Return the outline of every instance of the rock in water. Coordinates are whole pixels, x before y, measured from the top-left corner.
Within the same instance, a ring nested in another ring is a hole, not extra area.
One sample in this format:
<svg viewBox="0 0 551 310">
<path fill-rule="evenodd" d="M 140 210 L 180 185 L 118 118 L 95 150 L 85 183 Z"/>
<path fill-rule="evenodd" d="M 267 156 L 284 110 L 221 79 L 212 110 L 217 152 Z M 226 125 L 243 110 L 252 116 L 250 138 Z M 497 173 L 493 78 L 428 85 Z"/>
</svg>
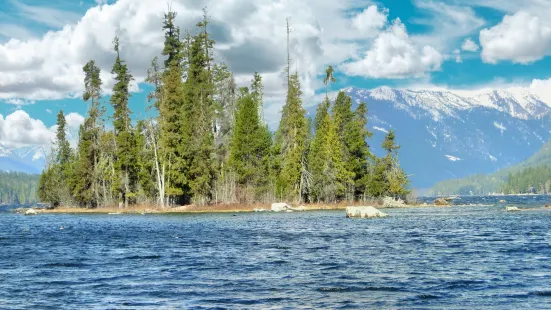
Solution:
<svg viewBox="0 0 551 310">
<path fill-rule="evenodd" d="M 447 199 L 441 198 L 439 198 L 435 200 L 434 203 L 437 206 L 446 206 L 450 205 L 450 203 Z"/>
<path fill-rule="evenodd" d="M 351 218 L 351 217 L 364 218 L 383 217 L 387 217 L 388 215 L 371 206 L 359 206 L 357 207 L 350 206 L 346 207 L 346 217 Z"/>
<path fill-rule="evenodd" d="M 33 209 L 32 208 L 28 210 L 25 212 L 25 215 L 35 215 L 38 213 Z"/>
<path fill-rule="evenodd" d="M 289 205 L 286 203 L 272 203 L 271 208 L 272 211 L 277 212 L 283 212 L 291 209 L 290 205 Z"/>
<path fill-rule="evenodd" d="M 513 212 L 522 211 L 517 207 L 506 207 L 506 211 L 509 212 Z"/>
</svg>

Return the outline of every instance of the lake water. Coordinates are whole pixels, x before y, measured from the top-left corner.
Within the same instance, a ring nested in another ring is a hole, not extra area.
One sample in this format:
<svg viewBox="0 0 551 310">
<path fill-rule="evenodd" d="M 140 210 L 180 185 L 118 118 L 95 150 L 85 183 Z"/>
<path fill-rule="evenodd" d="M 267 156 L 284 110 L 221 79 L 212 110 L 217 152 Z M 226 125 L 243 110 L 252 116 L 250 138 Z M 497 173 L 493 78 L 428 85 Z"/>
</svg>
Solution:
<svg viewBox="0 0 551 310">
<path fill-rule="evenodd" d="M 493 206 L 474 206 L 385 210 L 391 217 L 365 220 L 345 218 L 344 211 L 275 213 L 177 215 L 48 215 L 26 216 L 0 212 L 0 309 L 189 309 L 234 308 L 240 309 L 277 308 L 291 309 L 304 308 L 393 308 L 532 309 L 551 308 L 551 210 L 506 213 L 496 197 L 461 199 L 465 203 L 489 203 Z M 551 197 L 500 197 L 519 207 L 539 207 Z"/>
</svg>

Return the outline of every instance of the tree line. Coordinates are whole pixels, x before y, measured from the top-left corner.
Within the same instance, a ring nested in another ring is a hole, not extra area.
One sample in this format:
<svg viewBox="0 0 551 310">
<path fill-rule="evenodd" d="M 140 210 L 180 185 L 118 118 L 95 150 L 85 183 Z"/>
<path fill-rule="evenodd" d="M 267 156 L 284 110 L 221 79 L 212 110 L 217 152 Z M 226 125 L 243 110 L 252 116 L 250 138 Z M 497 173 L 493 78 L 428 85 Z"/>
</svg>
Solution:
<svg viewBox="0 0 551 310">
<path fill-rule="evenodd" d="M 131 118 L 129 85 L 133 78 L 120 53 L 119 39 L 115 37 L 113 47 L 116 55 L 111 72 L 116 80 L 109 102 L 115 112 L 108 118 L 102 96 L 102 82 L 99 68 L 92 59 L 82 68 L 85 74 L 83 100 L 90 105 L 85 120 L 80 128 L 77 149 L 72 149 L 67 139 L 64 113 L 60 111 L 57 118 L 57 136 L 50 162 L 40 177 L 39 194 L 41 200 L 56 205 L 75 205 L 92 208 L 105 205 L 154 204 L 164 207 L 175 204 L 245 203 L 283 201 L 306 202 L 330 202 L 359 200 L 384 196 L 405 197 L 409 180 L 397 161 L 398 147 L 394 131 L 389 132 L 382 145 L 387 154 L 379 158 L 372 153 L 367 141 L 373 134 L 367 130 L 367 105 L 361 102 L 353 111 L 351 97 L 341 91 L 333 102 L 329 99 L 328 88 L 335 81 L 333 68 L 328 66 L 323 81 L 327 91 L 324 100 L 318 106 L 314 120 L 309 118 L 302 104 L 302 95 L 298 72 L 292 72 L 289 51 L 285 75 L 287 93 L 278 129 L 272 134 L 263 117 L 263 86 L 261 76 L 256 72 L 249 87 L 238 87 L 228 66 L 214 60 L 213 53 L 215 43 L 208 31 L 209 20 L 205 9 L 202 20 L 197 24 L 193 35 L 187 30 L 183 35 L 175 23 L 176 13 L 171 11 L 165 14 L 162 26 L 164 33 L 163 60 L 153 59 L 145 81 L 155 88 L 147 97 L 157 116 L 133 122 Z M 112 120 L 112 129 L 105 128 L 108 119 Z M 290 27 L 287 22 L 287 39 Z"/>
<path fill-rule="evenodd" d="M 540 166 L 538 167 L 530 167 L 514 173 L 509 173 L 507 181 L 503 188 L 503 194 L 524 194 L 528 193 L 541 194 L 547 194 L 551 193 L 551 167 L 545 166 Z"/>
<path fill-rule="evenodd" d="M 38 202 L 37 189 L 39 176 L 35 175 L 17 172 L 0 172 L 0 204 L 8 204 L 12 205 L 29 204 Z"/>
</svg>

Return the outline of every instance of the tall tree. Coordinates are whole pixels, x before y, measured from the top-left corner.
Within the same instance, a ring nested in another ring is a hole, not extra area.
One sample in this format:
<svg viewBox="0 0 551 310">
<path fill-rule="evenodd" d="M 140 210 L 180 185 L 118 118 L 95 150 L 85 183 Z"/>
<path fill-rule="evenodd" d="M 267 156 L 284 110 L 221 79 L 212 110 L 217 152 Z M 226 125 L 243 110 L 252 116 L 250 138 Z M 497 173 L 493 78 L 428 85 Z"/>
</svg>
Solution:
<svg viewBox="0 0 551 310">
<path fill-rule="evenodd" d="M 175 201 L 182 197 L 186 183 L 185 167 L 185 163 L 179 149 L 183 145 L 189 144 L 189 140 L 185 140 L 182 129 L 185 124 L 182 111 L 184 104 L 184 86 L 182 80 L 183 45 L 179 38 L 180 34 L 180 30 L 175 24 L 176 12 L 169 11 L 165 16 L 163 27 L 165 34 L 165 40 L 163 54 L 166 58 L 165 63 L 165 68 L 162 79 L 162 100 L 159 101 L 159 117 L 158 121 L 160 130 L 159 135 L 159 157 L 162 166 L 166 167 L 166 175 L 165 194 L 171 198 L 169 200 Z"/>
<path fill-rule="evenodd" d="M 142 151 L 149 150 L 152 155 L 152 165 L 154 170 L 154 174 L 156 191 L 156 199 L 157 204 L 164 208 L 166 204 L 166 182 L 167 184 L 166 168 L 168 162 L 161 152 L 161 147 L 159 141 L 159 136 L 160 132 L 158 123 L 162 123 L 162 115 L 159 116 L 156 126 L 151 118 L 144 122 L 142 130 L 139 131 L 144 136 L 143 147 Z M 154 86 L 152 92 L 148 94 L 148 101 L 150 104 L 147 109 L 154 107 L 161 113 L 164 92 L 163 87 L 163 73 L 158 62 L 158 58 L 156 56 L 152 62 L 150 68 L 148 69 L 146 81 Z M 142 177 L 147 177 L 142 168 L 140 171 L 140 182 L 142 182 Z"/>
<path fill-rule="evenodd" d="M 115 181 L 113 186 L 119 197 L 119 207 L 123 204 L 128 207 L 130 197 L 135 196 L 138 179 L 137 152 L 135 137 L 131 124 L 130 111 L 128 102 L 130 97 L 129 89 L 129 85 L 133 78 L 129 71 L 127 66 L 121 58 L 120 53 L 119 38 L 115 36 L 114 43 L 114 49 L 116 53 L 116 59 L 111 72 L 114 76 L 116 82 L 110 101 L 114 109 L 113 122 L 114 132 L 116 137 L 115 166 Z"/>
<path fill-rule="evenodd" d="M 98 170 L 97 168 L 100 155 L 99 140 L 102 128 L 101 117 L 102 111 L 100 107 L 101 91 L 102 82 L 100 76 L 100 70 L 93 60 L 86 64 L 83 68 L 85 75 L 84 83 L 85 89 L 83 96 L 83 101 L 92 101 L 87 116 L 79 131 L 79 137 L 78 160 L 76 164 L 75 179 L 75 196 L 80 205 L 90 207 L 97 207 L 100 201 Z"/>
<path fill-rule="evenodd" d="M 57 161 L 60 165 L 65 166 L 69 164 L 72 155 L 71 150 L 70 144 L 67 138 L 67 124 L 64 113 L 61 109 L 57 116 L 57 131 L 56 135 L 57 155 Z"/>
<path fill-rule="evenodd" d="M 315 122 L 315 135 L 310 147 L 309 166 L 309 170 L 312 174 L 313 185 L 312 186 L 312 198 L 316 201 L 334 202 L 339 199 L 344 195 L 345 183 L 348 177 L 348 173 L 345 169 L 344 163 L 342 159 L 342 149 L 335 124 L 332 120 L 329 111 L 330 102 L 327 97 L 318 107 Z"/>
<path fill-rule="evenodd" d="M 286 102 L 283 108 L 279 128 L 276 134 L 276 149 L 278 153 L 279 170 L 276 188 L 276 195 L 281 198 L 286 199 L 292 199 L 296 201 L 303 201 L 303 191 L 307 182 L 307 171 L 305 153 L 308 135 L 308 123 L 305 116 L 306 112 L 302 105 L 301 93 L 298 74 L 290 75 Z"/>
<path fill-rule="evenodd" d="M 206 29 L 208 22 L 205 15 L 204 20 L 196 25 L 201 30 L 193 39 L 190 49 L 189 67 L 185 84 L 185 102 L 182 113 L 186 121 L 182 126 L 184 143 L 179 146 L 186 165 L 186 178 L 190 196 L 196 204 L 207 204 L 212 198 L 215 173 L 214 133 L 216 125 L 214 97 L 215 87 L 211 69 L 212 54 L 211 50 L 214 43 Z"/>
<path fill-rule="evenodd" d="M 344 126 L 345 135 L 343 142 L 345 149 L 345 160 L 346 170 L 350 172 L 354 187 L 351 193 L 354 197 L 347 197 L 349 200 L 361 198 L 365 198 L 365 196 L 368 184 L 371 161 L 374 157 L 366 140 L 374 135 L 367 129 L 367 106 L 363 101 L 357 108 L 354 113 L 351 121 Z"/>
<path fill-rule="evenodd" d="M 409 182 L 405 173 L 400 167 L 397 158 L 398 154 L 397 153 L 400 148 L 400 146 L 396 144 L 394 131 L 390 130 L 386 136 L 382 144 L 382 148 L 388 153 L 380 160 L 379 164 L 383 166 L 385 172 L 384 176 L 385 182 L 385 194 L 395 197 L 399 197 L 404 198 L 409 192 L 407 186 Z M 383 170 L 383 167 L 378 169 Z"/>
<path fill-rule="evenodd" d="M 266 128 L 260 120 L 258 112 L 259 108 L 259 94 L 249 93 L 248 88 L 242 88 L 238 104 L 234 133 L 232 139 L 230 161 L 233 170 L 237 172 L 238 182 L 247 194 L 256 194 L 257 197 L 265 193 L 262 193 L 269 180 L 268 175 L 269 154 L 271 146 L 271 140 L 270 136 L 266 134 Z M 247 195 L 240 200 L 248 202 L 254 201 L 255 196 Z M 253 81 L 253 87 L 261 83 L 261 80 L 256 75 Z M 257 193 L 249 192 L 256 189 Z"/>
</svg>

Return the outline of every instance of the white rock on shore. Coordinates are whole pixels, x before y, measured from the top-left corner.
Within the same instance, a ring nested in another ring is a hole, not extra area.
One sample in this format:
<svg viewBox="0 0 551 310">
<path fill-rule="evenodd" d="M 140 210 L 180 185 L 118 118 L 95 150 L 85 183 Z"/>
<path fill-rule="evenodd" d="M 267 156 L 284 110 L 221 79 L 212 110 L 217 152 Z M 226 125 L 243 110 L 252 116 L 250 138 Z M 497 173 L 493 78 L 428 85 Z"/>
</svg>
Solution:
<svg viewBox="0 0 551 310">
<path fill-rule="evenodd" d="M 403 208 L 407 207 L 407 206 L 403 200 L 399 199 L 395 199 L 392 197 L 388 197 L 388 196 L 383 198 L 383 207 L 386 208 Z"/>
<path fill-rule="evenodd" d="M 35 210 L 31 208 L 32 209 L 28 209 L 25 213 L 25 215 L 37 215 L 37 212 Z"/>
<path fill-rule="evenodd" d="M 349 206 L 347 207 L 346 208 L 346 217 L 351 218 L 355 217 L 358 218 L 366 218 L 383 217 L 387 217 L 388 215 L 371 206 Z"/>
<path fill-rule="evenodd" d="M 283 212 L 291 209 L 290 205 L 289 205 L 286 203 L 272 203 L 271 208 L 272 211 L 277 212 Z"/>
</svg>

